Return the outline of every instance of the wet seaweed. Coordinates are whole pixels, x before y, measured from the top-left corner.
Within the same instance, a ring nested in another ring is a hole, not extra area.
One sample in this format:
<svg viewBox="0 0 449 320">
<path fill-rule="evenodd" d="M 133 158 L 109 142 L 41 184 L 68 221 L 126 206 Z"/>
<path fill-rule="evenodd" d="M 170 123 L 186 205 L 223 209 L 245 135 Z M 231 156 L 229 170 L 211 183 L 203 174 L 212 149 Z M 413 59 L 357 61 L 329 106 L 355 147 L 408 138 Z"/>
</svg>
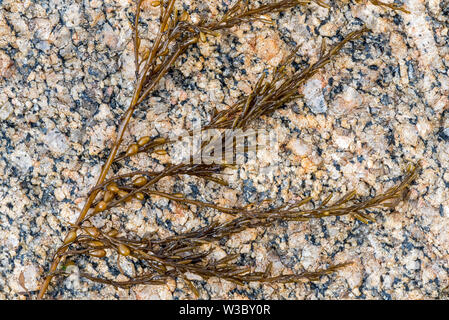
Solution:
<svg viewBox="0 0 449 320">
<path fill-rule="evenodd" d="M 168 152 L 161 147 L 174 142 L 165 137 L 142 136 L 134 143 L 123 149 L 123 137 L 137 107 L 145 107 L 142 103 L 156 88 L 160 81 L 175 64 L 178 58 L 185 53 L 195 44 L 240 24 L 257 21 L 271 23 L 270 14 L 287 10 L 296 6 L 314 3 L 323 7 L 329 6 L 320 0 L 311 1 L 283 0 L 254 6 L 248 1 L 239 0 L 223 15 L 212 21 L 202 18 L 198 23 L 192 23 L 187 11 L 177 12 L 175 0 L 151 1 L 152 6 L 160 8 L 160 28 L 150 48 L 141 47 L 141 34 L 139 23 L 143 0 L 137 0 L 133 35 L 136 75 L 136 84 L 131 104 L 123 115 L 116 139 L 95 186 L 88 194 L 85 204 L 76 221 L 71 225 L 62 245 L 55 251 L 50 268 L 41 286 L 38 298 L 43 298 L 53 277 L 67 275 L 76 257 L 85 256 L 99 259 L 109 256 L 117 256 L 117 266 L 121 271 L 119 260 L 122 256 L 137 261 L 143 266 L 142 271 L 133 275 L 127 275 L 128 280 L 118 281 L 79 270 L 79 276 L 95 282 L 126 288 L 139 284 L 153 285 L 166 283 L 167 279 L 182 279 L 198 298 L 199 292 L 186 274 L 192 273 L 205 279 L 216 277 L 241 285 L 254 281 L 280 283 L 317 281 L 322 276 L 333 273 L 351 263 L 335 264 L 316 271 L 306 271 L 295 274 L 273 274 L 270 263 L 262 273 L 249 266 L 241 266 L 234 262 L 240 254 L 229 254 L 217 260 L 212 253 L 215 247 L 220 246 L 220 241 L 247 229 L 272 226 L 281 221 L 306 221 L 333 216 L 349 216 L 364 223 L 374 222 L 373 213 L 383 209 L 392 209 L 405 198 L 408 188 L 417 176 L 419 166 L 409 165 L 402 182 L 371 198 L 360 198 L 355 190 L 332 202 L 332 194 L 316 205 L 310 197 L 299 201 L 278 206 L 268 201 L 253 204 L 243 207 L 224 207 L 217 204 L 189 198 L 184 194 L 164 192 L 157 188 L 158 182 L 168 177 L 191 176 L 226 187 L 227 183 L 222 174 L 233 164 L 195 164 L 191 163 L 169 164 L 159 171 L 145 169 L 119 174 L 110 172 L 113 165 L 142 152 L 164 155 Z M 324 41 L 318 60 L 302 70 L 294 71 L 291 66 L 297 54 L 297 47 L 268 75 L 262 74 L 249 95 L 241 98 L 230 108 L 212 114 L 205 129 L 245 129 L 258 118 L 270 115 L 278 109 L 301 97 L 298 91 L 303 84 L 333 59 L 348 42 L 355 41 L 369 29 L 364 28 L 350 33 L 341 41 L 328 50 Z M 162 238 L 155 234 L 148 234 L 142 237 L 130 236 L 128 231 L 94 227 L 90 219 L 131 201 L 142 201 L 151 196 L 158 196 L 180 204 L 188 210 L 188 206 L 214 210 L 233 217 L 225 222 L 213 222 L 197 229 Z M 369 1 L 375 5 L 408 12 L 401 7 L 374 0 Z M 212 139 L 222 140 L 223 136 L 219 135 Z M 232 136 L 226 143 L 235 143 Z M 207 147 L 203 143 L 201 152 Z"/>
</svg>

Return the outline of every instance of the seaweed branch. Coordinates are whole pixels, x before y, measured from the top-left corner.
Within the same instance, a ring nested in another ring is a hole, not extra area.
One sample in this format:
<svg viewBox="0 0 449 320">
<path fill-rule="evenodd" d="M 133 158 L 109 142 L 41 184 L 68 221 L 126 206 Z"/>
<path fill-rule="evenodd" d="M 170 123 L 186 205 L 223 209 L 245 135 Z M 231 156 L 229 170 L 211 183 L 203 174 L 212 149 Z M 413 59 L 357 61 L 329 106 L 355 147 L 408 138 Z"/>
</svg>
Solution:
<svg viewBox="0 0 449 320">
<path fill-rule="evenodd" d="M 381 7 L 386 7 L 391 9 L 395 11 L 401 11 L 408 14 L 411 12 L 402 6 L 394 4 L 386 3 L 379 0 L 369 0 L 373 5 Z M 357 4 L 358 3 L 362 2 L 362 0 L 356 0 Z"/>
<path fill-rule="evenodd" d="M 301 97 L 297 90 L 333 58 L 347 42 L 354 40 L 369 30 L 365 27 L 347 35 L 344 39 L 332 48 L 328 53 L 324 53 L 326 46 L 324 41 L 322 45 L 320 56 L 317 62 L 309 66 L 304 70 L 289 74 L 286 72 L 288 65 L 292 62 L 299 47 L 294 50 L 275 70 L 271 80 L 265 82 L 265 73 L 262 74 L 255 86 L 250 95 L 242 98 L 230 108 L 214 114 L 209 122 L 206 126 L 207 129 L 212 128 L 245 129 L 249 123 L 263 115 L 268 115 L 284 105 Z"/>
<path fill-rule="evenodd" d="M 94 276 L 81 271 L 80 276 L 98 282 L 126 288 L 136 284 L 161 284 L 169 278 L 181 278 L 185 280 L 194 293 L 199 296 L 194 286 L 185 276 L 187 272 L 195 274 L 205 279 L 212 277 L 218 277 L 242 285 L 249 282 L 297 282 L 318 280 L 320 276 L 332 273 L 350 263 L 332 265 L 327 268 L 313 272 L 304 272 L 297 274 L 290 274 L 272 275 L 270 264 L 264 272 L 255 272 L 250 267 L 238 266 L 232 263 L 239 255 L 230 253 L 218 261 L 211 257 L 213 243 L 250 228 L 266 227 L 278 221 L 305 221 L 315 218 L 349 215 L 365 223 L 375 220 L 369 215 L 368 210 L 376 208 L 392 208 L 403 198 L 408 187 L 416 177 L 418 167 L 409 166 L 407 174 L 401 183 L 374 197 L 363 201 L 355 200 L 356 192 L 350 192 L 336 201 L 332 205 L 326 206 L 332 197 L 328 197 L 314 209 L 298 209 L 310 202 L 310 198 L 278 208 L 246 210 L 242 208 L 228 209 L 197 202 L 190 202 L 178 196 L 155 192 L 150 193 L 165 197 L 171 200 L 213 208 L 229 214 L 239 214 L 239 216 L 225 223 L 216 222 L 193 231 L 160 239 L 152 235 L 136 239 L 131 239 L 124 237 L 119 237 L 116 229 L 105 232 L 94 227 L 81 227 L 85 233 L 74 236 L 71 242 L 66 244 L 71 250 L 62 250 L 57 253 L 58 257 L 88 254 L 93 257 L 100 258 L 106 256 L 106 249 L 118 255 L 138 260 L 145 265 L 145 270 L 138 274 L 133 275 L 129 281 L 116 281 Z M 51 275 L 64 273 L 59 271 Z"/>
</svg>

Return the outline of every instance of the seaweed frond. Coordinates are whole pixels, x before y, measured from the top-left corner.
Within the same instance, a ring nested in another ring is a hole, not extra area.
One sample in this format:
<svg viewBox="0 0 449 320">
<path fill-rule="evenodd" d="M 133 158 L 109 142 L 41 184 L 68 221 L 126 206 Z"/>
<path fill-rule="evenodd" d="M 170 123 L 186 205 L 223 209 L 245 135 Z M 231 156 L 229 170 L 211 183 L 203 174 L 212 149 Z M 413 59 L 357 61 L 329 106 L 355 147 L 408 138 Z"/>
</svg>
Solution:
<svg viewBox="0 0 449 320">
<path fill-rule="evenodd" d="M 186 52 L 191 46 L 199 41 L 206 41 L 206 35 L 217 36 L 219 31 L 231 28 L 240 24 L 256 20 L 267 21 L 265 15 L 286 10 L 295 6 L 307 4 L 314 2 L 324 5 L 321 1 L 309 1 L 287 0 L 277 1 L 256 7 L 252 7 L 245 1 L 239 0 L 218 20 L 209 22 L 203 19 L 194 24 L 189 21 L 189 16 L 187 12 L 180 13 L 176 10 L 175 5 L 176 0 L 159 1 L 161 10 L 160 17 L 161 24 L 155 40 L 151 48 L 144 51 L 142 56 L 139 55 L 140 44 L 138 28 L 138 19 L 142 0 L 137 3 L 137 10 L 136 19 L 134 27 L 134 37 L 136 60 L 136 70 L 137 80 L 136 93 L 138 93 L 135 103 L 137 105 L 143 102 L 163 77 L 173 65 L 179 56 Z"/>
<path fill-rule="evenodd" d="M 412 13 L 403 6 L 394 4 L 395 3 L 386 3 L 379 0 L 368 0 L 371 4 L 384 8 L 386 7 L 395 11 L 401 11 L 405 13 L 409 14 Z M 356 3 L 360 3 L 364 0 L 355 0 Z"/>
<path fill-rule="evenodd" d="M 203 207 L 209 207 L 230 214 L 234 214 L 238 217 L 224 223 L 214 222 L 197 230 L 163 238 L 159 238 L 154 235 L 148 235 L 142 238 L 134 239 L 118 236 L 115 230 L 103 230 L 92 227 L 82 227 L 78 228 L 81 233 L 65 245 L 68 250 L 62 250 L 57 253 L 58 258 L 71 257 L 87 254 L 92 257 L 101 258 L 107 255 L 107 251 L 115 253 L 118 257 L 122 256 L 139 261 L 143 269 L 140 273 L 133 275 L 127 275 L 130 279 L 126 281 L 116 281 L 95 276 L 83 272 L 79 275 L 95 282 L 126 288 L 136 284 L 162 284 L 168 279 L 183 279 L 187 282 L 186 274 L 191 273 L 206 279 L 213 277 L 218 277 L 242 285 L 249 282 L 293 282 L 316 281 L 322 276 L 332 273 L 348 265 L 349 263 L 334 265 L 318 271 L 295 274 L 272 275 L 269 267 L 263 272 L 256 272 L 247 266 L 238 266 L 232 262 L 240 255 L 236 254 L 230 254 L 219 260 L 212 258 L 213 244 L 245 230 L 258 227 L 268 227 L 279 221 L 305 221 L 316 218 L 349 215 L 365 223 L 369 221 L 376 221 L 370 216 L 371 210 L 394 207 L 399 201 L 403 199 L 407 189 L 417 176 L 419 166 L 410 166 L 406 175 L 401 183 L 370 199 L 366 200 L 355 199 L 357 192 L 351 192 L 337 200 L 331 205 L 327 205 L 332 197 L 328 197 L 314 209 L 298 209 L 310 202 L 310 198 L 294 203 L 271 209 L 254 209 L 238 208 L 228 209 L 203 203 Z M 156 194 L 181 203 L 200 205 L 198 201 L 188 200 L 182 197 L 157 192 L 149 191 L 149 193 Z M 191 282 L 188 285 L 197 296 L 197 290 Z M 65 273 L 61 271 L 51 275 Z"/>
<path fill-rule="evenodd" d="M 297 48 L 275 68 L 271 79 L 265 80 L 265 73 L 262 74 L 251 93 L 247 96 L 240 99 L 230 108 L 214 114 L 209 123 L 204 127 L 207 129 L 211 128 L 230 129 L 245 129 L 253 120 L 258 118 L 263 115 L 269 115 L 279 108 L 292 101 L 298 99 L 302 95 L 297 91 L 304 83 L 312 77 L 336 55 L 337 55 L 343 46 L 350 41 L 355 40 L 368 30 L 365 26 L 361 29 L 350 33 L 341 41 L 326 53 L 324 52 L 326 47 L 323 41 L 323 43 L 318 61 L 303 70 L 288 74 L 286 69 L 292 62 L 299 48 Z"/>
</svg>

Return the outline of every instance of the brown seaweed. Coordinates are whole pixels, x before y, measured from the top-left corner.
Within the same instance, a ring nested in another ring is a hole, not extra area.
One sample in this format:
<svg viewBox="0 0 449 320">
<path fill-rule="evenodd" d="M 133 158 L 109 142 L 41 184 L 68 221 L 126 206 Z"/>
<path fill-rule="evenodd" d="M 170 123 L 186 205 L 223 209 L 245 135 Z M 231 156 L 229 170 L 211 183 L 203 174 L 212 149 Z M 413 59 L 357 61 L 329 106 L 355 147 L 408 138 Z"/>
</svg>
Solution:
<svg viewBox="0 0 449 320">
<path fill-rule="evenodd" d="M 217 241 L 250 228 L 267 227 L 281 221 L 307 221 L 311 219 L 348 215 L 365 223 L 374 220 L 372 213 L 374 209 L 392 208 L 403 199 L 408 187 L 417 176 L 419 166 L 411 166 L 401 183 L 372 198 L 360 199 L 354 190 L 329 205 L 332 197 L 328 196 L 319 205 L 311 205 L 311 198 L 279 206 L 256 204 L 250 207 L 223 207 L 215 204 L 187 198 L 181 194 L 163 192 L 157 189 L 157 183 L 167 177 L 192 176 L 226 186 L 226 180 L 220 176 L 229 165 L 213 164 L 170 164 L 160 171 L 138 170 L 124 174 L 109 175 L 111 166 L 140 152 L 166 153 L 161 147 L 171 142 L 167 138 L 143 136 L 119 153 L 122 147 L 123 137 L 137 107 L 144 107 L 142 103 L 151 94 L 179 57 L 195 44 L 239 24 L 260 21 L 270 23 L 269 14 L 284 11 L 299 5 L 306 5 L 313 2 L 325 8 L 329 5 L 319 0 L 312 1 L 290 0 L 274 1 L 257 6 L 250 5 L 248 1 L 239 0 L 225 13 L 215 21 L 202 20 L 196 24 L 190 23 L 188 12 L 178 12 L 175 7 L 175 0 L 153 1 L 152 5 L 160 7 L 160 25 L 159 30 L 150 48 L 142 48 L 139 21 L 143 0 L 138 0 L 134 26 L 134 46 L 136 77 L 136 84 L 131 104 L 123 115 L 116 140 L 94 188 L 89 192 L 87 200 L 76 221 L 70 228 L 63 245 L 56 250 L 49 272 L 41 286 L 38 298 L 42 298 L 54 276 L 67 274 L 68 266 L 76 256 L 89 255 L 92 259 L 113 255 L 139 260 L 145 269 L 124 282 L 96 276 L 80 270 L 80 276 L 96 282 L 127 288 L 137 284 L 163 284 L 168 279 L 183 279 L 195 295 L 199 294 L 193 283 L 187 278 L 186 273 L 193 273 L 205 279 L 217 277 L 242 285 L 250 281 L 267 282 L 295 282 L 316 281 L 322 276 L 334 272 L 350 263 L 331 265 L 320 271 L 272 275 L 270 264 L 263 272 L 256 272 L 251 267 L 234 264 L 237 254 L 230 254 L 217 261 L 211 256 L 213 245 L 219 245 Z M 232 215 L 233 219 L 223 223 L 215 222 L 195 230 L 160 239 L 154 234 L 139 238 L 118 235 L 122 232 L 114 229 L 105 230 L 94 227 L 89 221 L 92 217 L 130 201 L 140 201 L 153 194 L 187 206 L 192 205 Z M 225 129 L 242 129 L 262 116 L 267 116 L 292 101 L 301 97 L 297 89 L 336 56 L 345 44 L 355 40 L 368 30 L 363 28 L 349 34 L 340 42 L 327 51 L 324 41 L 318 61 L 301 71 L 289 72 L 289 66 L 296 56 L 296 49 L 267 77 L 262 75 L 250 94 L 226 110 L 212 114 L 206 128 Z M 406 12 L 400 7 L 375 0 L 369 0 L 372 4 Z"/>
</svg>

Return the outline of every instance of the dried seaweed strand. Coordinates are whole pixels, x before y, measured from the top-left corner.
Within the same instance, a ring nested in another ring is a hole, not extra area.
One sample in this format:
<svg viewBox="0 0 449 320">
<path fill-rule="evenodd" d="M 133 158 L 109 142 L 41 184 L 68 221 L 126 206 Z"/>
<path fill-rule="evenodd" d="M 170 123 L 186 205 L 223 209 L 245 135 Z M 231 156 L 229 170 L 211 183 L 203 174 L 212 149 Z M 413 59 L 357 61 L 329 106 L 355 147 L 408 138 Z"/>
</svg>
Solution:
<svg viewBox="0 0 449 320">
<path fill-rule="evenodd" d="M 80 275 L 94 281 L 126 288 L 136 284 L 160 284 L 162 280 L 181 278 L 186 280 L 184 274 L 189 272 L 207 279 L 214 276 L 239 284 L 255 281 L 260 282 L 291 282 L 314 281 L 343 267 L 348 264 L 335 265 L 318 271 L 295 274 L 273 276 L 268 269 L 264 272 L 254 272 L 248 267 L 241 267 L 231 263 L 239 256 L 231 253 L 218 261 L 211 259 L 210 255 L 213 250 L 207 248 L 203 250 L 203 245 L 213 243 L 250 228 L 267 227 L 278 221 L 305 221 L 315 218 L 349 215 L 365 223 L 372 219 L 367 211 L 376 208 L 391 208 L 393 203 L 400 201 L 403 197 L 408 187 L 416 177 L 419 167 L 409 166 L 407 174 L 401 183 L 370 199 L 362 201 L 354 201 L 356 192 L 350 192 L 331 205 L 327 206 L 331 197 L 327 197 L 317 208 L 301 210 L 297 208 L 309 202 L 310 198 L 283 207 L 262 210 L 258 209 L 248 211 L 243 208 L 235 209 L 231 212 L 225 208 L 206 204 L 204 206 L 213 208 L 226 213 L 241 214 L 234 219 L 222 224 L 215 222 L 209 225 L 190 232 L 159 239 L 151 235 L 140 239 L 129 239 L 125 237 L 118 237 L 116 233 L 107 232 L 91 227 L 84 227 L 86 234 L 78 235 L 69 245 L 72 249 L 59 252 L 58 257 L 88 254 L 94 257 L 102 257 L 106 255 L 106 250 L 112 250 L 119 256 L 124 256 L 146 262 L 146 267 L 144 273 L 133 275 L 129 281 L 115 281 L 90 275 L 81 271 Z M 149 192 L 185 203 L 184 199 L 157 192 Z M 194 285 L 190 282 L 189 286 L 195 293 Z M 194 205 L 201 205 L 196 201 Z"/>
<path fill-rule="evenodd" d="M 298 91 L 301 86 L 314 75 L 336 55 L 346 43 L 359 37 L 369 29 L 365 28 L 352 32 L 325 54 L 323 51 L 325 47 L 323 44 L 321 53 L 317 62 L 309 66 L 304 70 L 298 71 L 292 74 L 286 74 L 286 68 L 291 63 L 294 58 L 295 54 L 299 48 L 297 48 L 276 68 L 270 81 L 265 80 L 264 72 L 256 84 L 250 95 L 242 98 L 230 108 L 214 114 L 209 122 L 205 127 L 207 129 L 214 128 L 245 129 L 254 120 L 261 116 L 270 114 L 279 108 L 301 96 Z"/>
<path fill-rule="evenodd" d="M 376 6 L 382 7 L 386 7 L 391 9 L 395 11 L 401 11 L 408 14 L 412 13 L 409 11 L 404 7 L 399 5 L 387 3 L 377 0 L 369 0 L 370 3 Z M 361 3 L 363 1 L 361 0 L 356 0 L 357 3 Z"/>
</svg>

